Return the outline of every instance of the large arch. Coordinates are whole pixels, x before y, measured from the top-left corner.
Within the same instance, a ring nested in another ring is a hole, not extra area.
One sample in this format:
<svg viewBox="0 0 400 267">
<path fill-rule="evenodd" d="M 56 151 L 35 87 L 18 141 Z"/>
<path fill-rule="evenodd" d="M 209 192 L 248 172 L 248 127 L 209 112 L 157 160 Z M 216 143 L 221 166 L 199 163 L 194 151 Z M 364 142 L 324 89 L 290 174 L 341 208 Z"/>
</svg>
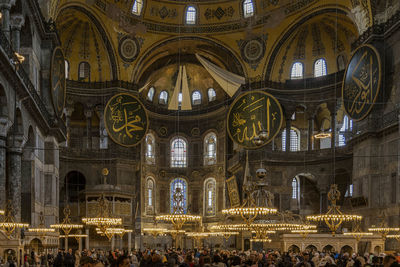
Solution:
<svg viewBox="0 0 400 267">
<path fill-rule="evenodd" d="M 65 177 L 64 183 L 64 187 L 66 192 L 68 202 L 77 202 L 79 198 L 79 192 L 85 189 L 86 185 L 86 178 L 81 172 L 73 170 L 74 171 L 69 171 Z"/>
<path fill-rule="evenodd" d="M 72 23 L 76 19 L 69 17 L 76 15 L 80 13 L 90 21 L 94 25 L 99 37 L 103 43 L 107 52 L 108 61 L 110 66 L 109 66 L 111 74 L 110 80 L 115 80 L 119 78 L 118 72 L 119 74 L 115 50 L 110 39 L 109 34 L 108 34 L 98 18 L 90 11 L 88 9 L 81 6 L 72 4 L 73 5 L 67 5 L 61 8 L 58 13 L 55 20 L 59 20 L 65 14 L 69 20 L 62 24 L 65 26 L 59 27 L 60 34 L 62 38 L 63 30 L 67 29 L 71 26 L 73 26 Z M 68 63 L 72 64 L 71 59 Z M 70 24 L 64 24 L 68 22 Z M 74 62 L 77 64 L 80 62 Z M 92 62 L 95 63 L 95 61 Z"/>
</svg>

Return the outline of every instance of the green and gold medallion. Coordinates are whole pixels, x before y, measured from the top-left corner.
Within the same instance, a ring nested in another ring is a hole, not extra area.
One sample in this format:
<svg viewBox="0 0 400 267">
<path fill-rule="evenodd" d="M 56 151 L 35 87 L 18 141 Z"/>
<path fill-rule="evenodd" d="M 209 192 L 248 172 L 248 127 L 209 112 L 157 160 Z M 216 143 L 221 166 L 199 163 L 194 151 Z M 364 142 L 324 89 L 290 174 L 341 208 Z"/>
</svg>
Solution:
<svg viewBox="0 0 400 267">
<path fill-rule="evenodd" d="M 119 145 L 129 147 L 137 145 L 145 137 L 148 127 L 148 120 L 147 113 L 143 105 L 138 98 L 131 94 L 127 93 L 121 93 L 112 97 L 107 104 L 104 111 L 104 119 L 107 132 L 111 139 Z"/>
<path fill-rule="evenodd" d="M 283 120 L 283 114 L 282 109 L 278 101 L 271 95 L 263 91 L 251 91 L 242 94 L 235 99 L 230 108 L 227 118 L 227 128 L 230 138 L 236 143 L 248 149 L 253 149 L 258 148 L 267 144 L 279 133 Z M 262 143 L 256 142 L 260 139 L 262 139 Z"/>
<path fill-rule="evenodd" d="M 378 96 L 380 90 L 382 73 L 380 57 L 378 51 L 373 46 L 366 44 L 368 45 L 363 45 L 356 49 L 347 67 L 342 86 L 342 99 L 345 111 L 353 121 L 358 121 L 364 119 L 370 112 Z"/>
<path fill-rule="evenodd" d="M 66 78 L 65 61 L 63 53 L 61 47 L 56 47 L 53 52 L 51 64 L 51 92 L 52 100 L 56 115 L 61 118 L 65 104 L 66 94 Z"/>
</svg>

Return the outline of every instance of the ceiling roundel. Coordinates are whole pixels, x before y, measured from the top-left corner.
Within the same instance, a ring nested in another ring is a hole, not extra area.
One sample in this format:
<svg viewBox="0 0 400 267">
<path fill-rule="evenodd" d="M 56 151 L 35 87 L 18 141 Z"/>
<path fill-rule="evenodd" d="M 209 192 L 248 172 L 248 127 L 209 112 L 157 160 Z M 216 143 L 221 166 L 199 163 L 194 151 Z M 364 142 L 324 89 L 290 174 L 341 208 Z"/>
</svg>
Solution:
<svg viewBox="0 0 400 267">
<path fill-rule="evenodd" d="M 118 50 L 119 52 L 120 57 L 126 62 L 131 62 L 135 60 L 138 55 L 140 51 L 139 41 L 135 38 L 132 38 L 128 36 L 124 36 L 119 42 Z"/>
</svg>

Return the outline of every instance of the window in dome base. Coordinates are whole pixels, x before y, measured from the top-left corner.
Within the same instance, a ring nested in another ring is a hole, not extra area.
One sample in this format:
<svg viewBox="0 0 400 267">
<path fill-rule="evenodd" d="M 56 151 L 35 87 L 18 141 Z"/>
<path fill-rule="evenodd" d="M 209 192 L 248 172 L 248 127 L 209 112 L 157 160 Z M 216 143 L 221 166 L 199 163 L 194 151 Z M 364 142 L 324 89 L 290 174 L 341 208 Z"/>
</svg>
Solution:
<svg viewBox="0 0 400 267">
<path fill-rule="evenodd" d="M 321 59 L 323 58 L 316 60 L 314 64 L 314 77 L 319 77 L 327 75 L 327 70 L 326 63 L 325 59 Z"/>
<path fill-rule="evenodd" d="M 250 17 L 254 15 L 254 4 L 252 0 L 244 0 L 243 5 L 243 14 L 245 18 L 246 18 Z"/>
<path fill-rule="evenodd" d="M 195 90 L 192 94 L 192 103 L 193 105 L 197 105 L 201 104 L 201 100 L 202 100 L 201 94 L 200 92 L 196 90 L 196 92 Z"/>
<path fill-rule="evenodd" d="M 135 0 L 132 6 L 132 11 L 131 9 L 132 14 L 139 16 L 140 16 L 142 11 L 143 5 L 143 0 Z"/>
<path fill-rule="evenodd" d="M 196 24 L 196 8 L 193 6 L 189 6 L 188 8 L 187 6 L 186 15 L 186 24 L 190 24 L 191 25 Z"/>
<path fill-rule="evenodd" d="M 216 93 L 215 89 L 211 88 L 209 88 L 208 91 L 208 98 L 209 102 L 211 102 L 215 100 L 216 100 Z"/>
</svg>

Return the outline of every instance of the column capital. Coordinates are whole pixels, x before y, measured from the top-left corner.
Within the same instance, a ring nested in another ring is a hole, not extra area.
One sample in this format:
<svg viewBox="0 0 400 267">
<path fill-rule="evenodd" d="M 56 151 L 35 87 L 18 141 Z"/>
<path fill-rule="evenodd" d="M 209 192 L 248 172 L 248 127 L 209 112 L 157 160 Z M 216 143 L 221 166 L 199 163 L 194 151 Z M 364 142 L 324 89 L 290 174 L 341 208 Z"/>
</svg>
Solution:
<svg viewBox="0 0 400 267">
<path fill-rule="evenodd" d="M 0 119 L 0 137 L 6 138 L 8 131 L 12 125 L 13 124 L 9 118 L 5 116 L 1 116 Z"/>
<path fill-rule="evenodd" d="M 10 25 L 12 30 L 16 30 L 20 31 L 25 22 L 24 16 L 21 14 L 12 14 L 10 20 Z"/>
<path fill-rule="evenodd" d="M 66 116 L 67 117 L 71 117 L 72 113 L 73 113 L 74 109 L 73 107 L 65 107 L 64 109 L 64 113 Z"/>
<path fill-rule="evenodd" d="M 24 138 L 23 134 L 10 134 L 8 137 L 9 144 L 12 146 L 8 150 L 12 153 L 22 153 L 22 149 L 24 146 L 27 140 Z"/>
<path fill-rule="evenodd" d="M 7 2 L 9 1 L 4 1 L 6 2 L 0 2 L 0 10 L 5 10 L 3 9 L 10 10 L 12 5 L 9 3 Z"/>
<path fill-rule="evenodd" d="M 84 112 L 84 114 L 87 119 L 91 118 L 93 114 L 93 110 L 91 109 L 85 109 Z"/>
</svg>

